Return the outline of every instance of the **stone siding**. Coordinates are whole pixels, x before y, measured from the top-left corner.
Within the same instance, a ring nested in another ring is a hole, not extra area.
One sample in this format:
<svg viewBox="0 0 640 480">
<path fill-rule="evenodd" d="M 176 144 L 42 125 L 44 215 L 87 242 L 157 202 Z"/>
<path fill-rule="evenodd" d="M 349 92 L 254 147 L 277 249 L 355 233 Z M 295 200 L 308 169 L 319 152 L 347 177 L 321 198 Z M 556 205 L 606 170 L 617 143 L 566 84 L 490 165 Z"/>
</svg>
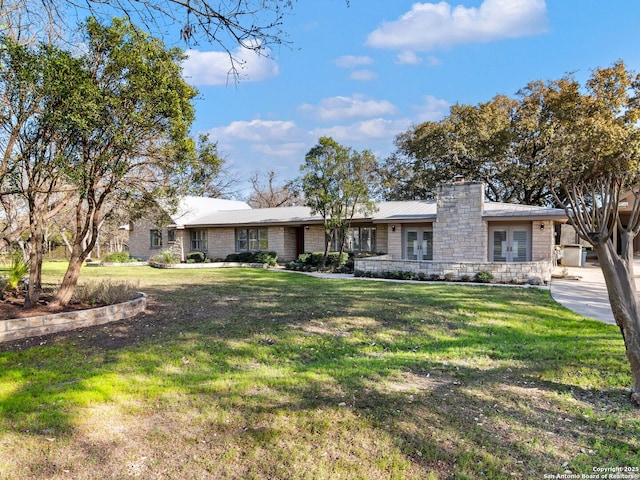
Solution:
<svg viewBox="0 0 640 480">
<path fill-rule="evenodd" d="M 278 251 L 278 262 L 284 262 L 293 261 L 297 259 L 297 232 L 296 227 L 286 227 L 283 234 L 284 236 L 284 243 L 282 255 Z"/>
<path fill-rule="evenodd" d="M 147 297 L 144 293 L 137 298 L 127 302 L 86 310 L 7 320 L 0 321 L 0 343 L 30 337 L 40 336 L 74 329 L 99 325 L 132 317 L 145 311 L 147 303 Z"/>
<path fill-rule="evenodd" d="M 484 198 L 484 185 L 479 182 L 459 182 L 439 185 L 437 195 L 437 218 L 433 225 L 433 260 L 443 262 L 486 262 L 488 253 L 488 230 L 487 223 L 483 220 Z"/>
<path fill-rule="evenodd" d="M 129 233 L 129 251 L 132 258 L 147 260 L 151 257 L 159 254 L 164 250 L 168 248 L 167 242 L 168 234 L 167 228 L 160 228 L 154 224 L 151 220 L 144 218 L 132 223 Z M 162 247 L 151 247 L 150 229 L 158 229 L 162 230 Z"/>
<path fill-rule="evenodd" d="M 377 273 L 399 271 L 409 271 L 417 275 L 421 273 L 427 277 L 436 276 L 443 278 L 449 277 L 453 280 L 459 280 L 465 276 L 472 280 L 476 273 L 482 271 L 488 271 L 493 273 L 493 283 L 536 283 L 538 279 L 546 284 L 551 281 L 552 263 L 550 259 L 532 262 L 512 263 L 474 262 L 454 262 L 395 260 L 388 255 L 376 257 L 355 259 L 354 269 L 365 272 L 373 272 Z"/>
<path fill-rule="evenodd" d="M 235 228 L 230 227 L 209 229 L 207 234 L 208 244 L 208 249 L 207 256 L 213 260 L 226 258 L 228 255 L 236 252 L 235 239 Z"/>
<path fill-rule="evenodd" d="M 386 251 L 391 259 L 402 259 L 404 255 L 403 254 L 402 243 L 403 245 L 403 231 L 402 224 L 395 224 L 391 225 L 387 225 L 387 234 L 388 240 L 387 249 L 378 249 L 381 251 Z M 393 225 L 395 225 L 395 231 L 393 231 Z"/>
<path fill-rule="evenodd" d="M 323 252 L 325 247 L 325 234 L 323 225 L 312 225 L 307 229 L 305 226 L 304 237 L 304 252 Z"/>
<path fill-rule="evenodd" d="M 376 251 L 388 253 L 389 251 L 389 236 L 392 232 L 390 226 L 385 224 L 379 224 L 375 225 L 376 229 Z M 398 229 L 396 226 L 396 230 Z"/>
<path fill-rule="evenodd" d="M 531 261 L 538 261 L 553 258 L 554 254 L 554 225 L 552 220 L 546 220 L 542 221 L 533 221 L 531 228 Z"/>
</svg>

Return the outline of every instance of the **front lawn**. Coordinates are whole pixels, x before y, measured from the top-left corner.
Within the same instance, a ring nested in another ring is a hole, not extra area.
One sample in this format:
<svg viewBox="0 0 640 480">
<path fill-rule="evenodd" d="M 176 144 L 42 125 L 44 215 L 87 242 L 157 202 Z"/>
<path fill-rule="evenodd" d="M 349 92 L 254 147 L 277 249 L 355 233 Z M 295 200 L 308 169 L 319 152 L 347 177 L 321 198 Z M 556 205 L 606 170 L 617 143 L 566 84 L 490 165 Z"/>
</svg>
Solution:
<svg viewBox="0 0 640 480">
<path fill-rule="evenodd" d="M 627 393 L 631 380 L 619 329 L 575 315 L 553 302 L 547 290 L 468 285 L 462 286 L 319 279 L 293 273 L 249 269 L 157 270 L 146 267 L 84 268 L 81 279 L 136 278 L 150 297 L 148 313 L 133 320 L 0 346 L 0 479 L 72 478 L 257 479 L 462 479 L 541 478 L 545 475 L 593 473 L 593 468 L 636 467 L 640 453 L 640 412 L 630 405 Z M 47 280 L 59 279 L 64 269 L 58 264 L 48 264 Z"/>
</svg>

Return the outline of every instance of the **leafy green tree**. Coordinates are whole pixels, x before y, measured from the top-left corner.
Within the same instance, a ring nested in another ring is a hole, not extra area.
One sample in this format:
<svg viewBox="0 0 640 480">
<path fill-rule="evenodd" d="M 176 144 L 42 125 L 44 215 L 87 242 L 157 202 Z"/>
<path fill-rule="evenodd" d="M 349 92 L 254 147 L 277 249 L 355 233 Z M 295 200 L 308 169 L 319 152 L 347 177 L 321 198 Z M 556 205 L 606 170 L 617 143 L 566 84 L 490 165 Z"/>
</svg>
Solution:
<svg viewBox="0 0 640 480">
<path fill-rule="evenodd" d="M 333 238 L 341 238 L 340 253 L 344 248 L 345 233 L 356 213 L 366 214 L 374 211 L 375 206 L 371 198 L 375 167 L 375 158 L 369 151 L 357 152 L 341 145 L 330 137 L 321 137 L 318 142 L 305 156 L 305 162 L 301 167 L 302 176 L 300 183 L 306 203 L 311 209 L 312 213 L 321 215 L 324 222 L 325 244 L 322 268 L 326 267 L 326 262 Z"/>
<path fill-rule="evenodd" d="M 491 101 L 474 106 L 468 105 L 452 105 L 448 116 L 438 122 L 427 122 L 416 126 L 396 137 L 396 151 L 382 164 L 381 173 L 386 188 L 385 197 L 396 200 L 422 198 L 433 199 L 438 184 L 450 180 L 457 175 L 461 175 L 467 179 L 481 181 L 486 185 L 487 198 L 494 201 L 546 205 L 553 203 L 553 197 L 547 183 L 538 180 L 547 176 L 547 167 L 544 138 L 539 135 L 543 112 L 534 103 L 534 85 L 520 91 L 520 99 L 512 99 L 502 95 L 494 97 Z"/>
<path fill-rule="evenodd" d="M 68 304 L 76 285 L 82 263 L 93 249 L 98 238 L 99 226 L 109 209 L 134 199 L 155 196 L 167 186 L 166 179 L 177 170 L 181 170 L 181 162 L 193 157 L 194 144 L 187 134 L 194 116 L 192 101 L 197 92 L 182 80 L 180 62 L 183 57 L 179 49 L 166 49 L 162 42 L 149 36 L 125 20 L 115 19 L 107 27 L 91 17 L 86 24 L 86 52 L 83 57 L 86 80 L 75 85 L 82 100 L 62 105 L 55 113 L 55 124 L 64 138 L 74 139 L 58 162 L 58 169 L 67 183 L 73 186 L 76 195 L 74 231 L 69 265 L 53 303 L 63 305 Z"/>
<path fill-rule="evenodd" d="M 552 183 L 557 200 L 564 206 L 571 222 L 581 238 L 594 247 L 603 272 L 614 317 L 623 337 L 633 380 L 631 399 L 640 405 L 640 308 L 633 267 L 633 241 L 640 231 L 640 108 L 640 76 L 626 68 L 623 62 L 619 61 L 609 68 L 597 68 L 583 87 L 571 76 L 547 84 L 542 106 L 548 113 L 551 134 L 549 144 L 550 156 L 553 160 Z M 632 199 L 628 209 L 621 210 L 622 195 Z"/>
<path fill-rule="evenodd" d="M 45 223 L 61 210 L 71 193 L 65 190 L 56 171 L 57 157 L 64 148 L 64 139 L 58 138 L 56 129 L 52 127 L 50 120 L 55 111 L 59 108 L 61 99 L 72 102 L 79 100 L 67 94 L 78 80 L 74 74 L 79 71 L 80 62 L 67 53 L 46 45 L 35 48 L 28 48 L 4 37 L 0 41 L 0 86 L 4 109 L 2 121 L 4 143 L 2 143 L 4 161 L 0 178 L 0 194 L 7 203 L 24 205 L 26 212 L 24 225 L 11 224 L 10 238 L 5 237 L 7 244 L 18 240 L 19 236 L 28 229 L 27 249 L 30 267 L 26 308 L 37 302 L 41 287 L 41 268 L 44 249 Z"/>
</svg>

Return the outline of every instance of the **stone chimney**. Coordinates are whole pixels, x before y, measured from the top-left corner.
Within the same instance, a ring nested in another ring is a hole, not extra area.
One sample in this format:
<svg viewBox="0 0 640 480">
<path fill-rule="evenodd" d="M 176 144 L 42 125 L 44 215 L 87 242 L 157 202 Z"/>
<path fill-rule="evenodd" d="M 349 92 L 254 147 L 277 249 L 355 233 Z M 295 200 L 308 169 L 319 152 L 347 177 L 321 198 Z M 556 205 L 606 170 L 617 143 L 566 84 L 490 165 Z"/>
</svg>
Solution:
<svg viewBox="0 0 640 480">
<path fill-rule="evenodd" d="M 488 228 L 486 222 L 482 218 L 484 210 L 484 182 L 468 182 L 456 177 L 453 182 L 439 185 L 437 189 L 437 217 L 433 227 L 433 261 L 454 262 L 486 262 L 488 257 Z"/>
</svg>

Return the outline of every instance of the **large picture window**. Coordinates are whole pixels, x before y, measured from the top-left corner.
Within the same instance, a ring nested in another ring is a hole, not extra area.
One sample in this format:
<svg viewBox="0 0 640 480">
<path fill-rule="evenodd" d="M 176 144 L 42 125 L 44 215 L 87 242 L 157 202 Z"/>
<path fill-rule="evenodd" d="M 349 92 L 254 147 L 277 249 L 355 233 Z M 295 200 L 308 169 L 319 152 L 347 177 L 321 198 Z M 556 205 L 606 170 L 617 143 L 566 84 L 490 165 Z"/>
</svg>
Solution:
<svg viewBox="0 0 640 480">
<path fill-rule="evenodd" d="M 236 251 L 240 252 L 245 251 L 268 251 L 268 229 L 264 228 L 250 228 L 246 229 L 236 229 Z"/>
<path fill-rule="evenodd" d="M 376 227 L 354 227 L 348 229 L 345 236 L 345 242 L 344 247 L 345 251 L 358 253 L 362 252 L 366 252 L 368 253 L 377 251 L 376 238 Z M 340 248 L 339 238 L 335 243 L 334 247 L 336 251 Z"/>
<path fill-rule="evenodd" d="M 150 247 L 153 248 L 161 248 L 162 246 L 162 234 L 161 230 L 157 229 L 151 229 L 150 232 Z"/>
<path fill-rule="evenodd" d="M 208 249 L 206 230 L 195 230 L 190 233 L 191 244 L 190 247 L 192 251 L 206 252 Z"/>
</svg>

